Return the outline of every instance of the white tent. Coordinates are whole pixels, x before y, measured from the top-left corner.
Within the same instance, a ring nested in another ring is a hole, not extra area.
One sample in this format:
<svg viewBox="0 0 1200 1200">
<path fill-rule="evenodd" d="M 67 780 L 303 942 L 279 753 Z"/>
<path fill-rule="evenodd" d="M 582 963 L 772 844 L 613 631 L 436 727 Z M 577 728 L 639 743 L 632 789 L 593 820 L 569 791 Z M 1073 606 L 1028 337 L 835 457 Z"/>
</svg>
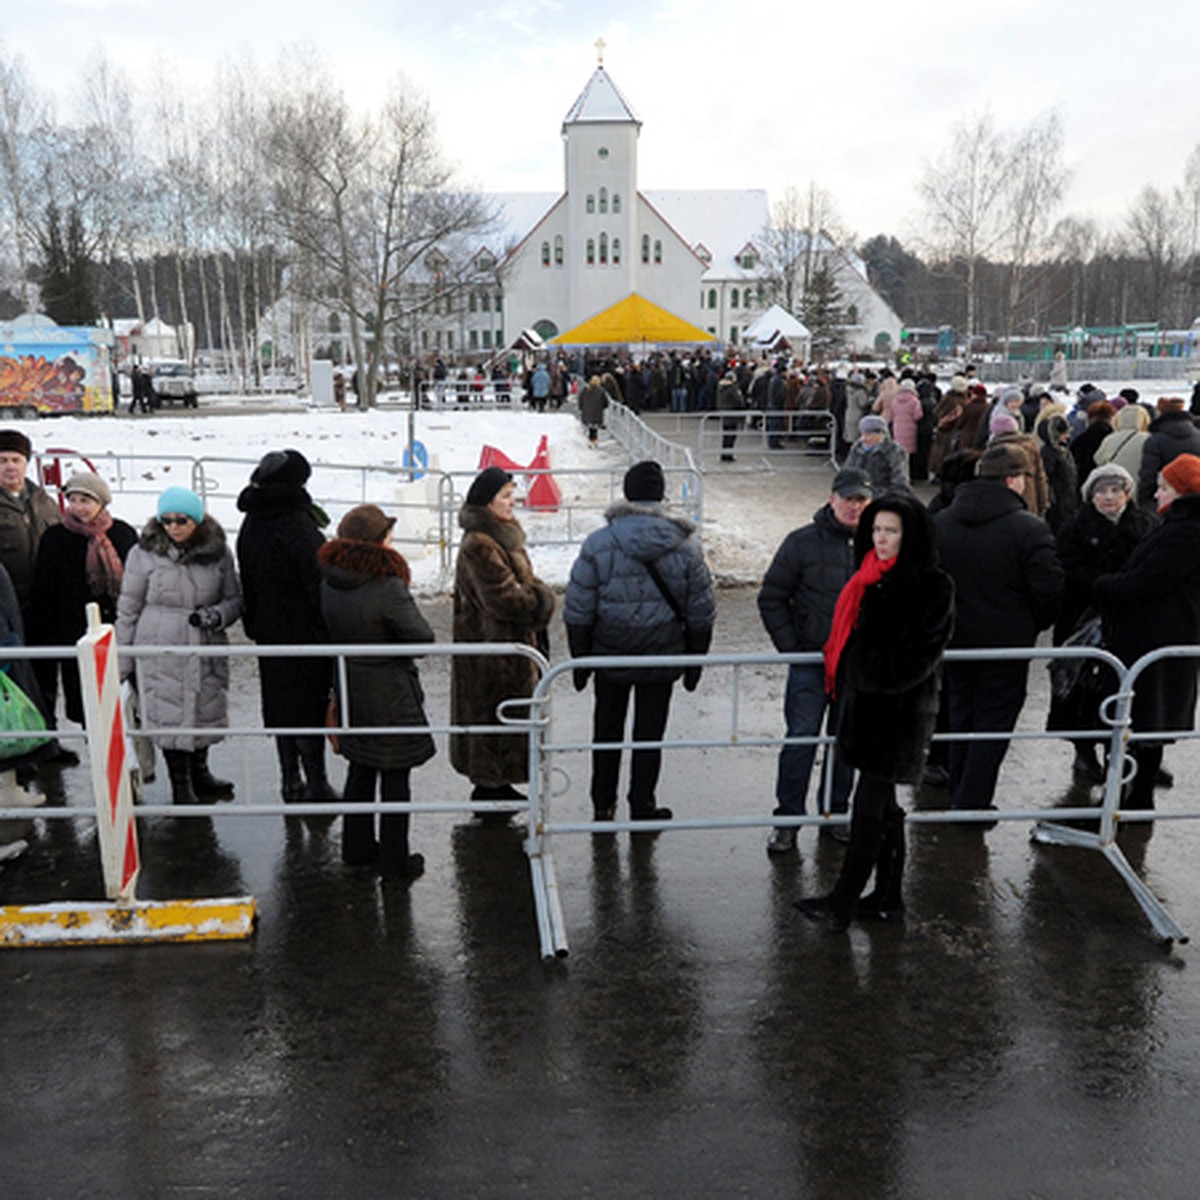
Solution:
<svg viewBox="0 0 1200 1200">
<path fill-rule="evenodd" d="M 775 348 L 782 341 L 786 341 L 794 352 L 801 357 L 808 357 L 811 344 L 811 335 L 809 330 L 797 319 L 776 303 L 746 329 L 743 335 L 744 341 L 759 349 Z"/>
</svg>

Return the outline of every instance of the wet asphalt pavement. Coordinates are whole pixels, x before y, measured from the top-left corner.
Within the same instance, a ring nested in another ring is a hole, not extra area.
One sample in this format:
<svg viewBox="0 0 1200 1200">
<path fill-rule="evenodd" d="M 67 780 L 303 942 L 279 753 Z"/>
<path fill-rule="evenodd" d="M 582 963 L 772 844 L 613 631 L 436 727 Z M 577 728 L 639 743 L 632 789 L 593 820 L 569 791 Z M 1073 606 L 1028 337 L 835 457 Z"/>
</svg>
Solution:
<svg viewBox="0 0 1200 1200">
<path fill-rule="evenodd" d="M 144 819 L 142 897 L 253 894 L 260 904 L 257 935 L 247 943 L 0 952 L 0 1193 L 7 1197 L 340 1196 L 371 1197 L 1193 1197 L 1200 1188 L 1192 1141 L 1200 1119 L 1200 1004 L 1191 944 L 1164 950 L 1118 878 L 1097 854 L 1031 845 L 1026 823 L 983 830 L 921 824 L 909 830 L 908 921 L 829 934 L 795 914 L 790 901 L 832 885 L 842 847 L 806 829 L 797 854 L 768 859 L 764 829 L 557 838 L 556 857 L 571 956 L 541 962 L 520 828 L 481 827 L 462 815 L 416 815 L 412 845 L 427 856 L 427 874 L 410 886 L 385 885 L 339 864 L 338 827 L 319 835 L 279 818 Z M 681 815 L 770 813 L 774 751 L 669 753 L 660 799 Z M 103 896 L 90 820 L 47 821 L 26 857 L 0 869 L 0 901 L 12 904 Z M 1200 931 L 1196 827 L 1177 821 L 1120 835 L 1129 859 L 1186 929 Z M 1073 802 L 1068 745 L 1014 744 L 1001 780 L 1000 807 Z M 270 746 L 229 741 L 213 750 L 213 765 L 255 799 L 274 798 L 275 770 Z M 752 588 L 722 590 L 716 650 L 762 650 Z M 767 666 L 745 672 L 745 728 L 778 733 L 783 671 Z M 691 698 L 677 692 L 671 729 L 721 729 L 728 683 L 712 671 Z M 1195 807 L 1200 752 L 1190 743 L 1167 750 L 1179 781 L 1159 808 Z M 414 774 L 414 795 L 433 800 L 467 795 L 440 745 L 438 758 Z M 586 763 L 564 754 L 570 785 L 555 815 L 586 817 Z M 84 768 L 46 778 L 49 803 L 88 805 Z M 585 730 L 588 700 L 565 688 L 556 701 L 556 728 Z M 253 719 L 258 697 L 247 663 L 236 672 L 234 718 Z M 423 665 L 431 714 L 446 711 L 446 664 Z M 1045 712 L 1044 669 L 1037 667 L 1023 725 L 1035 729 Z M 446 601 L 422 602 L 440 634 L 450 627 Z M 914 804 L 939 807 L 944 796 L 922 790 Z"/>
</svg>

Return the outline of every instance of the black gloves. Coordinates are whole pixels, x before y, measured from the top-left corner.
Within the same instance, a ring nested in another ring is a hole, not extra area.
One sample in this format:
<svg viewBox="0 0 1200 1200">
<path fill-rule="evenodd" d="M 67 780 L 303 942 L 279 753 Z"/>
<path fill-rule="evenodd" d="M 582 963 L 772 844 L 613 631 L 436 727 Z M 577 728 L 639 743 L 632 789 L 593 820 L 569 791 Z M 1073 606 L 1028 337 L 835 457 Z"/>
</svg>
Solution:
<svg viewBox="0 0 1200 1200">
<path fill-rule="evenodd" d="M 587 669 L 574 669 L 572 673 L 574 685 L 577 691 L 581 691 L 585 689 L 591 675 L 591 671 Z"/>
<path fill-rule="evenodd" d="M 685 690 L 689 692 L 694 692 L 697 687 L 701 677 L 702 669 L 698 666 L 685 669 L 682 679 Z"/>
<path fill-rule="evenodd" d="M 223 626 L 223 620 L 222 615 L 216 607 L 204 607 L 195 610 L 190 614 L 188 620 L 190 625 L 208 631 L 219 631 Z"/>
</svg>

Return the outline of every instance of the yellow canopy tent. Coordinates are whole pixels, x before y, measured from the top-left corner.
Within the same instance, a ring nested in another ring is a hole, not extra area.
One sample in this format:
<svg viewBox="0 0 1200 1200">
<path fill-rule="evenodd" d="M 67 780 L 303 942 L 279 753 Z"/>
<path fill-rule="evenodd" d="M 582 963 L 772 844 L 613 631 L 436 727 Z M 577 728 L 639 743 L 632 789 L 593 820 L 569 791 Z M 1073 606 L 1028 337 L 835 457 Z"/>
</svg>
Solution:
<svg viewBox="0 0 1200 1200">
<path fill-rule="evenodd" d="M 679 344 L 709 343 L 715 340 L 714 336 L 634 293 L 623 300 L 551 340 L 552 345 L 612 345 L 632 343 Z"/>
</svg>

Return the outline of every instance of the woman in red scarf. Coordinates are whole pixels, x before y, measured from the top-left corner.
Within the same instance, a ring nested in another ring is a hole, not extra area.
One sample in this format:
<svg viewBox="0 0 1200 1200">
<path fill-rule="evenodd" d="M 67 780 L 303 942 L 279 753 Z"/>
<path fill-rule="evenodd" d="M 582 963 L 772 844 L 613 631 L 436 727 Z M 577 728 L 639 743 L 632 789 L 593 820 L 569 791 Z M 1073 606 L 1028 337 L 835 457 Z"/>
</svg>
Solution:
<svg viewBox="0 0 1200 1200">
<path fill-rule="evenodd" d="M 924 508 L 913 497 L 895 493 L 874 501 L 862 514 L 856 537 L 856 554 L 860 566 L 840 594 L 826 651 L 826 685 L 840 700 L 836 750 L 842 761 L 860 772 L 853 803 L 850 841 L 839 878 L 829 895 L 798 900 L 795 906 L 807 916 L 844 930 L 853 916 L 896 921 L 903 914 L 904 813 L 896 801 L 896 783 L 919 780 L 937 712 L 941 657 L 953 628 L 953 583 L 937 566 L 932 524 Z M 874 870 L 875 888 L 868 896 L 861 895 Z"/>
<path fill-rule="evenodd" d="M 102 621 L 115 622 L 116 600 L 121 588 L 124 561 L 137 539 L 136 530 L 107 511 L 112 496 L 108 485 L 92 472 L 80 471 L 71 476 L 64 489 L 67 503 L 60 524 L 50 526 L 40 538 L 34 570 L 29 636 L 32 645 L 73 645 L 86 629 L 85 605 L 97 601 Z M 72 659 L 39 660 L 35 669 L 47 704 L 53 709 L 57 688 L 57 674 L 61 662 L 65 707 L 68 718 L 82 725 L 84 718 L 77 667 Z"/>
</svg>

